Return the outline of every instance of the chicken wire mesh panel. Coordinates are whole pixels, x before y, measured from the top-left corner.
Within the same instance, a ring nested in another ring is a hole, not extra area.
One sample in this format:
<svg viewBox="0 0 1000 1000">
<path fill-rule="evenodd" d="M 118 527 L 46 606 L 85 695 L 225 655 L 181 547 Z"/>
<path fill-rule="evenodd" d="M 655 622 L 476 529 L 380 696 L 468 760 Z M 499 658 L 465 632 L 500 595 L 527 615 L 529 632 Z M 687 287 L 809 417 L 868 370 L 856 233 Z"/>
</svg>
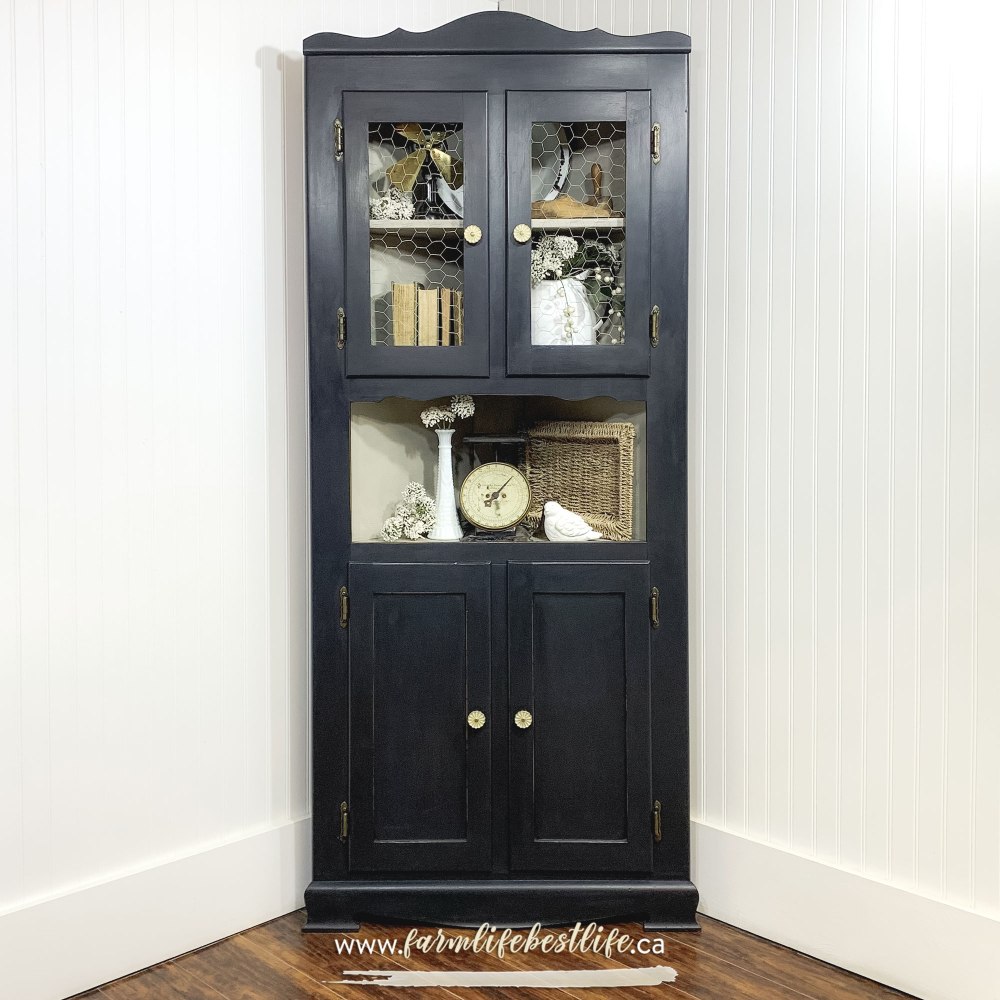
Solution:
<svg viewBox="0 0 1000 1000">
<path fill-rule="evenodd" d="M 460 346 L 464 338 L 463 275 L 463 210 L 462 127 L 460 123 L 415 122 L 369 124 L 371 341 L 376 346 Z"/>
<path fill-rule="evenodd" d="M 574 346 L 619 345 L 625 342 L 625 281 L 626 131 L 624 122 L 535 122 L 531 137 L 532 233 L 531 286 L 532 344 L 542 346 Z"/>
<path fill-rule="evenodd" d="M 531 135 L 531 156 L 533 215 L 551 216 L 559 207 L 579 213 L 584 217 L 624 217 L 626 192 L 626 132 L 625 121 L 613 122 L 534 122 Z M 534 212 L 545 202 L 550 202 L 545 213 Z"/>
</svg>

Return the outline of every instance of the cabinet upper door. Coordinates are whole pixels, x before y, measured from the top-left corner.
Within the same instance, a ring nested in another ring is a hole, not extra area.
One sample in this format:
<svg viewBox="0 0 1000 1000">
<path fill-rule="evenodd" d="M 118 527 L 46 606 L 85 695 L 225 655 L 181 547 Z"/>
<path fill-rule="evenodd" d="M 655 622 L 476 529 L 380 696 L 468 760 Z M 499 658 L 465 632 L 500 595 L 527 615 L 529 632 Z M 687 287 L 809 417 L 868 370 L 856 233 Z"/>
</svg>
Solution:
<svg viewBox="0 0 1000 1000">
<path fill-rule="evenodd" d="M 550 564 L 510 563 L 508 567 L 509 623 L 510 850 L 512 871 L 650 872 L 653 840 L 650 821 L 650 753 L 648 563 L 598 563 Z"/>
<path fill-rule="evenodd" d="M 488 564 L 355 564 L 350 565 L 350 691 L 351 765 L 349 863 L 352 871 L 489 871 L 491 855 L 490 707 L 490 568 Z"/>
<path fill-rule="evenodd" d="M 416 92 L 345 92 L 344 97 L 345 161 L 345 288 L 347 373 L 353 376 L 376 375 L 402 376 L 487 375 L 489 362 L 489 267 L 487 231 L 487 196 L 486 93 Z"/>
<path fill-rule="evenodd" d="M 650 96 L 648 91 L 548 92 L 509 92 L 507 104 L 507 370 L 512 374 L 600 375 L 649 374 L 650 275 Z"/>
</svg>

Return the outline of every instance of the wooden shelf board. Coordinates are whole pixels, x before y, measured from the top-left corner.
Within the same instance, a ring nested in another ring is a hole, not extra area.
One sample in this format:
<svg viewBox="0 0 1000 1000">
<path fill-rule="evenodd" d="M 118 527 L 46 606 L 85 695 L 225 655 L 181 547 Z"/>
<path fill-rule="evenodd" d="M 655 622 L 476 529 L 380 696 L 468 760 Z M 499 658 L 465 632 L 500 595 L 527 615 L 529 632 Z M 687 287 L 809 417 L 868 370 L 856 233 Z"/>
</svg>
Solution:
<svg viewBox="0 0 1000 1000">
<path fill-rule="evenodd" d="M 461 231 L 464 227 L 464 220 L 454 219 L 405 219 L 403 220 L 370 220 L 370 232 L 432 233 Z M 625 230 L 625 218 L 600 218 L 561 219 L 533 218 L 530 223 L 533 229 L 545 231 L 560 230 L 575 230 L 592 229 L 606 231 Z"/>
<path fill-rule="evenodd" d="M 427 233 L 462 230 L 464 226 L 463 220 L 457 219 L 408 219 L 404 220 L 370 220 L 370 231 L 375 232 L 398 232 Z"/>
<path fill-rule="evenodd" d="M 594 229 L 607 231 L 616 230 L 625 230 L 625 218 L 589 218 L 565 219 L 532 218 L 531 223 L 531 228 L 541 230 L 565 230 Z"/>
</svg>

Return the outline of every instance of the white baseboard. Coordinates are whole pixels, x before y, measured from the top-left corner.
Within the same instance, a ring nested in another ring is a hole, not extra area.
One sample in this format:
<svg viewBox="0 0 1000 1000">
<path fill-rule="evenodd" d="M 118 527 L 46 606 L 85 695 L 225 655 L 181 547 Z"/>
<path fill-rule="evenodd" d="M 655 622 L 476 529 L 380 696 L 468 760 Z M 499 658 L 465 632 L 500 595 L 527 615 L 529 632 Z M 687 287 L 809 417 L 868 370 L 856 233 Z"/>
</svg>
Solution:
<svg viewBox="0 0 1000 1000">
<path fill-rule="evenodd" d="M 698 822 L 692 822 L 693 879 L 701 894 L 700 912 L 825 961 L 928 1000 L 1000 1000 L 1000 921 L 937 901 Z"/>
<path fill-rule="evenodd" d="M 300 908 L 310 874 L 310 821 L 302 819 L 97 885 L 83 888 L 0 916 L 0 996 L 25 1000 L 60 1000 Z"/>
</svg>

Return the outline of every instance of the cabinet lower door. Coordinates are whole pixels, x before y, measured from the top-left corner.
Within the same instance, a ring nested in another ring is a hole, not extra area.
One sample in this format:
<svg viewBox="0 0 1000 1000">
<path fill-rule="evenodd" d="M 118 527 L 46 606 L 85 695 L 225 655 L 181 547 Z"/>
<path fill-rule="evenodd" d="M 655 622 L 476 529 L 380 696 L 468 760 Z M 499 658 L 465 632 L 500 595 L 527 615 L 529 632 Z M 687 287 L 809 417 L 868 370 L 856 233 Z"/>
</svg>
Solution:
<svg viewBox="0 0 1000 1000">
<path fill-rule="evenodd" d="M 508 564 L 509 611 L 509 689 L 511 866 L 518 871 L 644 872 L 651 870 L 648 563 Z"/>
<path fill-rule="evenodd" d="M 488 871 L 491 850 L 490 709 L 490 577 L 488 564 L 354 564 L 350 566 L 351 791 L 349 849 L 350 869 L 357 871 Z M 481 711 L 487 722 L 473 729 L 469 715 Z"/>
</svg>

